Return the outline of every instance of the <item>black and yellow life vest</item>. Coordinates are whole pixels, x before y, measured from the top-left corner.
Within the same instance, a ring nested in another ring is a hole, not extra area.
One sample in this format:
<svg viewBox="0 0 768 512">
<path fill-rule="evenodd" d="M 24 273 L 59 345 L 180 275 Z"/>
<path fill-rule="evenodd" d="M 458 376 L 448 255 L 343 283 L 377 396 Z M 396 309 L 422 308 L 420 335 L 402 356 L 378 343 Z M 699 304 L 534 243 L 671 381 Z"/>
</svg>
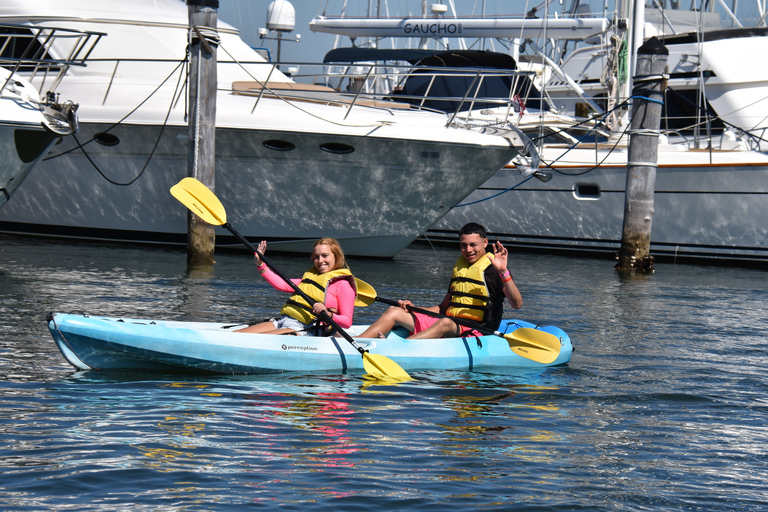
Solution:
<svg viewBox="0 0 768 512">
<path fill-rule="evenodd" d="M 454 267 L 450 284 L 450 303 L 445 315 L 470 319 L 481 322 L 487 318 L 487 314 L 491 311 L 490 296 L 487 284 L 485 280 L 485 270 L 490 264 L 494 254 L 487 253 L 472 265 L 462 255 L 457 261 Z"/>
<path fill-rule="evenodd" d="M 347 279 L 356 292 L 356 288 L 354 278 L 348 269 L 343 268 L 327 272 L 322 274 L 313 267 L 304 273 L 298 287 L 300 290 L 314 300 L 310 305 L 297 293 L 293 293 L 281 310 L 281 314 L 289 316 L 305 324 L 310 324 L 317 318 L 312 311 L 312 305 L 316 302 L 324 303 L 327 288 L 332 282 L 341 279 Z"/>
</svg>

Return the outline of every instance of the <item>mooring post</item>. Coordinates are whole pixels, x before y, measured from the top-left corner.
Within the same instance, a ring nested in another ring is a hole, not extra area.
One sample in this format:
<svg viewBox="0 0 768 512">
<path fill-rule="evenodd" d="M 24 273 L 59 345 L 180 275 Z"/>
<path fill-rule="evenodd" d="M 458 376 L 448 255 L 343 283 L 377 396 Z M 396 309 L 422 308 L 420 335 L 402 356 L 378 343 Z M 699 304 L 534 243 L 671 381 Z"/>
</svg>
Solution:
<svg viewBox="0 0 768 512">
<path fill-rule="evenodd" d="M 215 187 L 215 133 L 217 74 L 217 48 L 219 40 L 217 29 L 217 12 L 219 0 L 186 0 L 189 16 L 190 63 L 188 88 L 189 94 L 189 121 L 188 176 L 194 177 L 213 191 Z M 188 220 L 187 262 L 194 265 L 212 265 L 214 260 L 215 235 L 213 227 L 189 211 Z"/>
<path fill-rule="evenodd" d="M 650 243 L 654 203 L 654 198 L 660 126 L 668 56 L 668 50 L 656 37 L 647 40 L 638 50 L 636 69 L 636 75 L 633 79 L 632 110 L 627 169 L 624 216 L 621 247 L 617 257 L 616 269 L 620 271 L 630 271 L 653 272 L 653 258 L 650 254 Z"/>
</svg>

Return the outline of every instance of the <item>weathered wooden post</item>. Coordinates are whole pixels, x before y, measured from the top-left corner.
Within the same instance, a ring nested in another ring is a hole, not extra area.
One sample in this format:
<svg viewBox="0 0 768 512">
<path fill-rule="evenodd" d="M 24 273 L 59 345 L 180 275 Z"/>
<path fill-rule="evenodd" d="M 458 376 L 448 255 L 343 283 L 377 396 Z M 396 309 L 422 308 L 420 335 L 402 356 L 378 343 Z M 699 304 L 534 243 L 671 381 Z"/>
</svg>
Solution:
<svg viewBox="0 0 768 512">
<path fill-rule="evenodd" d="M 218 44 L 217 19 L 218 0 L 186 0 L 189 16 L 190 51 L 189 94 L 189 125 L 188 175 L 197 179 L 213 191 L 215 186 L 215 133 L 217 74 L 217 48 Z M 187 263 L 194 265 L 213 265 L 215 238 L 214 227 L 189 211 L 188 222 Z"/>
<path fill-rule="evenodd" d="M 620 271 L 630 271 L 653 272 L 653 258 L 650 254 L 650 243 L 654 203 L 654 198 L 661 114 L 663 103 L 663 94 L 666 81 L 665 73 L 667 68 L 668 50 L 657 38 L 653 37 L 647 41 L 638 49 L 636 71 L 634 79 L 632 116 L 630 130 L 622 241 L 615 268 Z"/>
</svg>

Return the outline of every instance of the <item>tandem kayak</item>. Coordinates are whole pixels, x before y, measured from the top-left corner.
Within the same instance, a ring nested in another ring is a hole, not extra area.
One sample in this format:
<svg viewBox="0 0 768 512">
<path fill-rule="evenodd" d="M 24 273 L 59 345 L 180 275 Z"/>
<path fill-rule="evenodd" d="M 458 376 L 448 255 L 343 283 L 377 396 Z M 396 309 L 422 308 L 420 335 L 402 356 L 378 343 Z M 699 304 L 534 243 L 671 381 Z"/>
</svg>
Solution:
<svg viewBox="0 0 768 512">
<path fill-rule="evenodd" d="M 361 354 L 343 338 L 238 333 L 232 331 L 245 325 L 234 324 L 103 317 L 78 314 L 50 313 L 47 318 L 48 327 L 59 349 L 67 361 L 79 370 L 130 371 L 150 371 L 233 374 L 259 374 L 288 372 L 365 373 Z M 502 372 L 506 369 L 557 366 L 569 363 L 573 349 L 570 339 L 564 331 L 554 326 L 539 326 L 520 320 L 503 320 L 500 333 L 511 333 L 520 328 L 536 329 L 551 334 L 559 340 L 561 346 L 555 360 L 546 364 L 521 356 L 503 336 L 487 335 L 478 337 L 406 340 L 394 331 L 385 339 L 355 339 L 357 343 L 372 354 L 379 354 L 390 358 L 407 371 L 434 370 L 467 370 Z M 346 330 L 353 336 L 364 331 L 367 326 L 359 325 Z"/>
</svg>

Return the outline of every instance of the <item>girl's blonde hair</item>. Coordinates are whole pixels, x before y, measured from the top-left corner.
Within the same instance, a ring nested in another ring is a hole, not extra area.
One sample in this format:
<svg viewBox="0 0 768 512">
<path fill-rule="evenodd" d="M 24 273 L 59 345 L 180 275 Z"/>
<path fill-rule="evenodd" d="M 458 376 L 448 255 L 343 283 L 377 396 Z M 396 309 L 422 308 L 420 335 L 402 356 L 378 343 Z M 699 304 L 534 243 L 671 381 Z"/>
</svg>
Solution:
<svg viewBox="0 0 768 512">
<path fill-rule="evenodd" d="M 340 268 L 344 267 L 348 268 L 343 251 L 339 243 L 336 239 L 328 237 L 324 237 L 314 242 L 313 248 L 319 245 L 328 245 L 335 257 L 335 267 L 331 270 L 336 270 Z"/>
</svg>

